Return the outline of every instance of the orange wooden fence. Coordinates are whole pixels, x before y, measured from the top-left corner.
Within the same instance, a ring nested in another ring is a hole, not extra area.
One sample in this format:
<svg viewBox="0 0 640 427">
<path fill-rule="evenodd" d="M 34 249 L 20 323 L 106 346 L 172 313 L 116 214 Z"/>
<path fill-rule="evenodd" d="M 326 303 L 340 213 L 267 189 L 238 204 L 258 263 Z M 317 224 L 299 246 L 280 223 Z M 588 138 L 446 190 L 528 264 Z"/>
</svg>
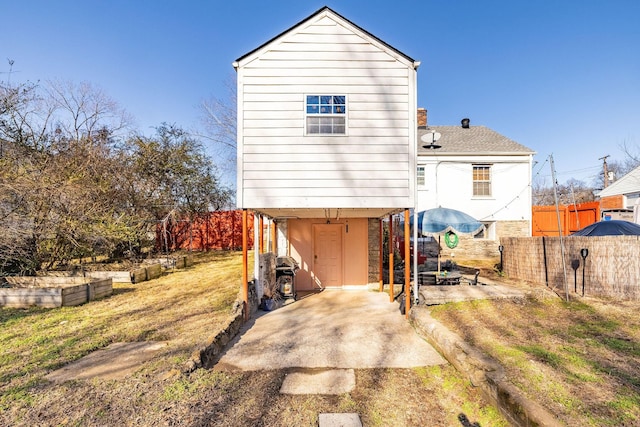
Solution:
<svg viewBox="0 0 640 427">
<path fill-rule="evenodd" d="M 560 224 L 563 235 L 568 235 L 600 220 L 600 202 L 587 202 L 574 205 L 560 205 L 558 208 L 560 216 Z M 532 206 L 532 236 L 558 236 L 558 216 L 555 206 Z"/>
<path fill-rule="evenodd" d="M 219 211 L 197 216 L 190 221 L 186 218 L 168 221 L 164 224 L 158 224 L 156 231 L 156 249 L 162 251 L 189 250 L 198 251 L 238 249 L 242 248 L 242 210 L 234 211 Z M 253 248 L 253 215 L 248 215 L 248 249 Z"/>
</svg>

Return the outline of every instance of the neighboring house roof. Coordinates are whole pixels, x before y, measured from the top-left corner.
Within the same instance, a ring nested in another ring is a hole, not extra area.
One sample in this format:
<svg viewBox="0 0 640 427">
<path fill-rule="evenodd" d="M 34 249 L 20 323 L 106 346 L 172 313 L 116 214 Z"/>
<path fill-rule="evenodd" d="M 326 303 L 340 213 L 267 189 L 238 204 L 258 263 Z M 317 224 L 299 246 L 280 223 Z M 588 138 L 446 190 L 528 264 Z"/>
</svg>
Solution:
<svg viewBox="0 0 640 427">
<path fill-rule="evenodd" d="M 235 63 L 239 63 L 248 57 L 258 52 L 275 41 L 286 35 L 287 33 L 292 32 L 295 28 L 303 26 L 309 21 L 314 19 L 322 14 L 330 15 L 341 20 L 364 34 L 369 38 L 373 40 L 399 55 L 409 62 L 414 64 L 416 61 L 409 56 L 385 42 L 361 27 L 355 24 L 346 18 L 332 10 L 332 9 L 326 6 L 309 16 L 297 24 L 279 34 L 261 45 L 255 49 L 247 53 L 236 60 Z M 418 64 L 417 62 L 416 67 L 416 69 Z"/>
<path fill-rule="evenodd" d="M 634 193 L 640 192 L 640 166 L 639 166 L 628 173 L 621 178 L 610 185 L 599 193 L 597 196 L 604 197 Z"/>
<path fill-rule="evenodd" d="M 461 126 L 429 126 L 426 128 L 418 128 L 418 155 L 433 154 L 437 155 L 444 154 L 454 154 L 458 155 L 467 154 L 473 155 L 484 154 L 536 154 L 534 151 L 484 126 L 470 126 L 468 129 Z M 441 134 L 440 138 L 436 143 L 442 147 L 435 150 L 424 148 L 425 142 L 421 141 L 422 136 L 432 130 Z"/>
</svg>

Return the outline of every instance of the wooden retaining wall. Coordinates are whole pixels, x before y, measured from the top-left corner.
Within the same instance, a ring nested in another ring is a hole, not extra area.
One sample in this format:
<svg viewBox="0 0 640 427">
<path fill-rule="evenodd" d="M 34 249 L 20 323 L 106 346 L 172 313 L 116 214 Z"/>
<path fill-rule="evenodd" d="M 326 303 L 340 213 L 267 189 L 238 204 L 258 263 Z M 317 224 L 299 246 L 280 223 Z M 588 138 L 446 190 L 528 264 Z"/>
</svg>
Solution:
<svg viewBox="0 0 640 427">
<path fill-rule="evenodd" d="M 37 306 L 47 308 L 56 308 L 64 306 L 75 306 L 96 299 L 111 295 L 113 292 L 112 279 L 98 279 L 92 280 L 79 277 L 6 277 L 6 282 L 14 287 L 8 288 L 0 288 L 0 307 L 22 307 Z"/>
<path fill-rule="evenodd" d="M 582 275 L 584 266 L 584 287 L 586 296 L 609 297 L 619 299 L 640 300 L 640 236 L 608 236 L 598 237 L 568 236 L 563 238 L 568 289 L 573 293 L 577 284 L 577 293 L 582 294 Z M 503 256 L 503 270 L 507 276 L 549 286 L 558 289 L 564 294 L 564 275 L 560 241 L 560 237 L 531 237 L 529 238 L 502 238 L 501 242 L 504 247 Z M 584 265 L 580 252 L 584 247 L 589 251 Z M 571 263 L 579 263 L 575 276 Z"/>
</svg>

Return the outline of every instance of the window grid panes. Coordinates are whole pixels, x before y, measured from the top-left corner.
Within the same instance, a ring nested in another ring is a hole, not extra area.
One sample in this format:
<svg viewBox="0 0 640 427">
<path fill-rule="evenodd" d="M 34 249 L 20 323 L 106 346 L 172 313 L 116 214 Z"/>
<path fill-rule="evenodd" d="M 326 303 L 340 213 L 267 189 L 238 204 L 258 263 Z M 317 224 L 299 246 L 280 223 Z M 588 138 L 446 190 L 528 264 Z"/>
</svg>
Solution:
<svg viewBox="0 0 640 427">
<path fill-rule="evenodd" d="M 417 180 L 416 182 L 418 186 L 424 186 L 425 184 L 425 167 L 423 166 L 418 166 L 417 169 Z"/>
<path fill-rule="evenodd" d="M 491 196 L 491 169 L 490 165 L 473 165 L 473 196 Z"/>
<path fill-rule="evenodd" d="M 346 96 L 342 95 L 308 95 L 306 98 L 306 118 L 307 134 L 346 134 Z"/>
</svg>

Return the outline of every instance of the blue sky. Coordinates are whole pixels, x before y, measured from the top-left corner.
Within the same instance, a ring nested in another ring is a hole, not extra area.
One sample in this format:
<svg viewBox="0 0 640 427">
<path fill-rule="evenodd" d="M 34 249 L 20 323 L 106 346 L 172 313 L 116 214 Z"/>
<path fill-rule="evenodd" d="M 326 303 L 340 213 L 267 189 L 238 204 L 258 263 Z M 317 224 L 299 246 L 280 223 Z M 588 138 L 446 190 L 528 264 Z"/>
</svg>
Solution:
<svg viewBox="0 0 640 427">
<path fill-rule="evenodd" d="M 147 134 L 164 121 L 190 130 L 199 126 L 198 103 L 212 96 L 226 98 L 225 82 L 233 75 L 233 61 L 326 5 L 422 64 L 418 72 L 418 104 L 428 110 L 430 125 L 458 125 L 463 117 L 469 117 L 472 125 L 485 125 L 537 151 L 535 172 L 545 176 L 551 175 L 547 158 L 553 154 L 559 181 L 575 178 L 590 183 L 602 168 L 601 156 L 610 155 L 609 160 L 623 160 L 622 143 L 640 151 L 640 0 L 395 0 L 360 0 L 322 1 L 308 0 L 234 1 L 68 0 L 24 0 L 0 2 L 1 29 L 0 34 L 0 79 L 7 82 L 9 67 L 7 59 L 14 61 L 11 83 L 59 79 L 77 82 L 88 81 L 102 89 L 136 118 L 138 129 Z"/>
</svg>

